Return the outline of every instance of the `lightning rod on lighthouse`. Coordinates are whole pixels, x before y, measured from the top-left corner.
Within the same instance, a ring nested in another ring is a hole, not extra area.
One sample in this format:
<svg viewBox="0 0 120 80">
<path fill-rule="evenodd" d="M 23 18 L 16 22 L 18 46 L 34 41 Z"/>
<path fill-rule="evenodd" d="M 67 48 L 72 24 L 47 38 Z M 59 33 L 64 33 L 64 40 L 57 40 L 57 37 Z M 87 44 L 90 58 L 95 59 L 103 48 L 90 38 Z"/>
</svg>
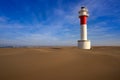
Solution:
<svg viewBox="0 0 120 80">
<path fill-rule="evenodd" d="M 90 49 L 91 47 L 91 45 L 90 40 L 87 40 L 87 21 L 88 15 L 89 17 L 88 11 L 86 7 L 81 7 L 81 11 L 80 9 L 79 14 L 81 28 L 81 40 L 78 40 L 78 48 L 85 49 Z"/>
</svg>

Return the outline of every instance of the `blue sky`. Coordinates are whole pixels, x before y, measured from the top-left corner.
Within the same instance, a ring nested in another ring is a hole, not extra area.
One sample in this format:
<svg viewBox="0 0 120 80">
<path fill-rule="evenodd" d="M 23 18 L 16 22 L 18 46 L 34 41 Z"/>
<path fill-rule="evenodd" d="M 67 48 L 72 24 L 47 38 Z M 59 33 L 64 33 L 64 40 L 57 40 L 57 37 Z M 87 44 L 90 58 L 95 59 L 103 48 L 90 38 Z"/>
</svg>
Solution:
<svg viewBox="0 0 120 80">
<path fill-rule="evenodd" d="M 88 8 L 90 16 L 89 15 L 88 22 L 88 39 L 92 41 L 92 45 L 106 45 L 104 46 L 115 45 L 120 46 L 120 5 L 119 7 L 120 1 L 118 0 L 0 0 L 0 46 L 13 45 L 18 46 L 18 45 L 22 46 L 26 45 L 31 46 L 49 46 L 53 45 L 66 46 L 72 45 L 77 46 L 77 42 L 80 38 L 80 27 L 78 15 L 78 11 L 79 11 L 81 6 L 85 6 Z"/>
</svg>

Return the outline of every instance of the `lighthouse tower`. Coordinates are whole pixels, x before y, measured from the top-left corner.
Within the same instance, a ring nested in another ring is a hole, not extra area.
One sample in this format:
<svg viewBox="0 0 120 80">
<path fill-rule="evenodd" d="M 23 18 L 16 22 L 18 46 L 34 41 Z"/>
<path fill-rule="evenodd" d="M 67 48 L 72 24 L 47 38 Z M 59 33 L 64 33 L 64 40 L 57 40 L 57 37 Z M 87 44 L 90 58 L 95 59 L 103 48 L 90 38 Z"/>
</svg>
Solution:
<svg viewBox="0 0 120 80">
<path fill-rule="evenodd" d="M 90 40 L 87 40 L 87 21 L 88 15 L 89 17 L 88 11 L 86 7 L 81 7 L 81 10 L 79 11 L 79 15 L 81 27 L 81 40 L 78 40 L 78 47 L 82 49 L 90 49 L 91 47 L 91 45 Z"/>
</svg>

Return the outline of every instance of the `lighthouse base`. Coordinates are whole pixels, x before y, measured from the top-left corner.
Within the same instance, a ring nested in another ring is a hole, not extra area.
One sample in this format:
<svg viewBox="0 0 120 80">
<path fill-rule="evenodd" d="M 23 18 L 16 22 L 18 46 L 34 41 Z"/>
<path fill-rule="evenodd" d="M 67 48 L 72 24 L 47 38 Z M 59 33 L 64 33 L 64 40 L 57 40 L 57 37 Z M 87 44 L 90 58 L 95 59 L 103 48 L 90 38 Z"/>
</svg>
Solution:
<svg viewBox="0 0 120 80">
<path fill-rule="evenodd" d="M 78 40 L 78 48 L 85 49 L 91 49 L 91 44 L 90 40 Z"/>
</svg>

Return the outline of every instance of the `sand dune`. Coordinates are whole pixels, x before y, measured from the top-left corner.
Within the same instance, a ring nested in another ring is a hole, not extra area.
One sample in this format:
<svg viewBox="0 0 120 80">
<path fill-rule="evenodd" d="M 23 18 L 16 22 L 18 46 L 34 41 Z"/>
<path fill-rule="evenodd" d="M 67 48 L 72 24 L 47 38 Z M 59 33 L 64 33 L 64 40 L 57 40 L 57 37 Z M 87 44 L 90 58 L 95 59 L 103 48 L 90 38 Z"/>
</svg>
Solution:
<svg viewBox="0 0 120 80">
<path fill-rule="evenodd" d="M 76 47 L 52 47 L 34 48 L 0 48 L 0 80 L 120 80 L 120 47 L 114 47 L 110 46 L 112 47 L 94 47 L 90 50 L 83 50 L 79 49 Z"/>
</svg>

